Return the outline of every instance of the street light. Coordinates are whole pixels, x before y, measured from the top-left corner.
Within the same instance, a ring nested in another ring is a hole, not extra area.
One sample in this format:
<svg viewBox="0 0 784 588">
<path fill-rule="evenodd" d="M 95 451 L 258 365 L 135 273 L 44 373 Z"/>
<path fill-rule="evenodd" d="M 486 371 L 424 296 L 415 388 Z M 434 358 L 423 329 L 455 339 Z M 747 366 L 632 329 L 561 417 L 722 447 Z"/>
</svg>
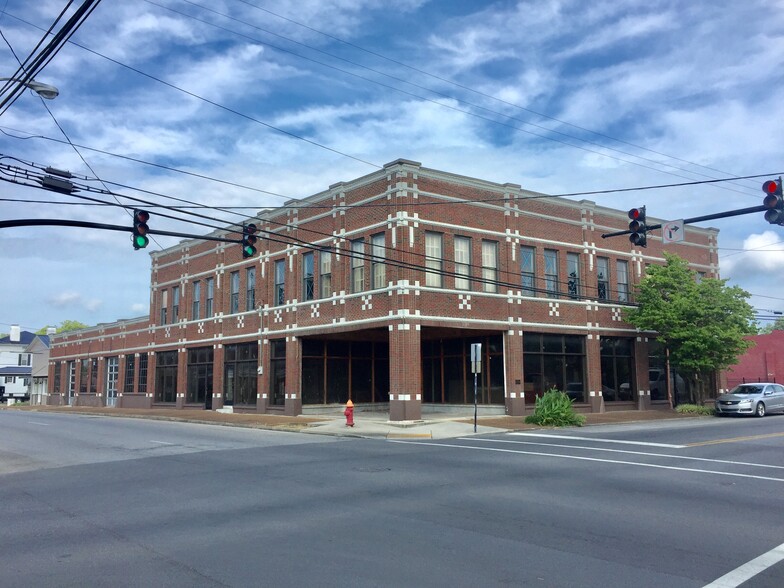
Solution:
<svg viewBox="0 0 784 588">
<path fill-rule="evenodd" d="M 56 98 L 59 94 L 59 90 L 54 86 L 47 84 L 38 82 L 34 80 L 30 80 L 26 82 L 15 78 L 0 77 L 0 81 L 6 81 L 21 82 L 24 86 L 33 91 L 43 98 L 49 100 Z"/>
</svg>

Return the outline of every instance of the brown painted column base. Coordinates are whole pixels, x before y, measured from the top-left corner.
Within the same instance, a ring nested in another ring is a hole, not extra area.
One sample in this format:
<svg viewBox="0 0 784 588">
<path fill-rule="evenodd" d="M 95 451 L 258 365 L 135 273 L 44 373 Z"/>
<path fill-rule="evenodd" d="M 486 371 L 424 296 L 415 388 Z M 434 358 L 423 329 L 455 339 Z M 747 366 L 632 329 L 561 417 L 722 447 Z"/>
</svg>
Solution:
<svg viewBox="0 0 784 588">
<path fill-rule="evenodd" d="M 389 405 L 390 409 L 389 416 L 390 421 L 396 421 L 421 420 L 421 396 L 417 394 L 390 394 L 390 400 Z"/>
<path fill-rule="evenodd" d="M 651 406 L 650 390 L 643 390 L 639 392 L 638 399 L 638 410 L 649 410 Z"/>
<path fill-rule="evenodd" d="M 268 411 L 268 396 L 266 392 L 264 393 L 258 393 L 257 395 L 256 408 L 256 412 L 262 414 L 266 414 Z"/>
<path fill-rule="evenodd" d="M 509 397 L 506 398 L 506 411 L 509 416 L 524 416 L 526 413 L 525 398 L 523 392 L 511 392 Z"/>
<path fill-rule="evenodd" d="M 297 416 L 302 414 L 302 403 L 301 399 L 298 394 L 293 394 L 286 393 L 284 411 L 285 416 Z"/>
<path fill-rule="evenodd" d="M 591 413 L 605 413 L 605 404 L 601 392 L 591 392 L 590 394 L 589 403 L 591 407 Z"/>
</svg>

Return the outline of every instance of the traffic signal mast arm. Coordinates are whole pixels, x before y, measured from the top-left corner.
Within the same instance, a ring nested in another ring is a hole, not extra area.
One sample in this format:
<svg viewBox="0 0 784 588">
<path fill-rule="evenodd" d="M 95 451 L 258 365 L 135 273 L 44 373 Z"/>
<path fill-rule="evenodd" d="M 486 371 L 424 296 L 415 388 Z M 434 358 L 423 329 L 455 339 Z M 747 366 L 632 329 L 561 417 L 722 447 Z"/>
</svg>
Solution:
<svg viewBox="0 0 784 588">
<path fill-rule="evenodd" d="M 768 210 L 764 205 L 758 206 L 724 212 L 685 219 L 683 220 L 683 224 L 686 224 L 715 219 L 756 213 Z M 602 238 L 631 234 L 632 230 L 624 230 L 605 234 L 601 234 Z M 662 224 L 657 224 L 655 225 L 647 225 L 646 231 L 662 228 Z"/>
<path fill-rule="evenodd" d="M 28 226 L 66 226 L 107 230 L 129 232 L 133 232 L 133 228 L 128 226 L 116 225 L 73 220 L 51 219 L 20 219 L 16 220 L 0 221 L 0 229 L 5 228 Z M 168 231 L 149 229 L 147 234 L 204 240 L 217 241 L 231 243 L 241 243 L 240 239 L 232 239 Z"/>
</svg>

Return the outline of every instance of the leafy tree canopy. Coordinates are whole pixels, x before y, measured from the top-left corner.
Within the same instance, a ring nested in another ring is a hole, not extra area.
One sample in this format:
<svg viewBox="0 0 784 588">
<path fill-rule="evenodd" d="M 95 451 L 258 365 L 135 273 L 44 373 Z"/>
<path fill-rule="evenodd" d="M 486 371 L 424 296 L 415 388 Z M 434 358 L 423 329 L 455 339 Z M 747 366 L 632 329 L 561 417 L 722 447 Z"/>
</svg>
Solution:
<svg viewBox="0 0 784 588">
<path fill-rule="evenodd" d="M 87 328 L 89 325 L 80 322 L 75 320 L 63 320 L 60 325 L 55 327 L 57 329 L 56 332 L 59 333 Z M 45 334 L 50 325 L 47 325 L 35 332 L 37 334 L 41 335 Z"/>
<path fill-rule="evenodd" d="M 696 273 L 688 268 L 687 262 L 676 255 L 665 253 L 666 264 L 647 267 L 647 274 L 638 287 L 637 300 L 640 306 L 626 311 L 625 316 L 629 323 L 642 330 L 657 332 L 656 339 L 670 350 L 670 359 L 683 371 L 698 380 L 699 375 L 727 369 L 753 344 L 743 337 L 756 333 L 754 325 L 754 310 L 747 300 L 751 295 L 737 286 L 726 286 L 726 280 L 714 279 L 697 280 Z"/>
<path fill-rule="evenodd" d="M 769 334 L 776 330 L 780 330 L 784 331 L 784 317 L 777 317 L 773 323 L 770 323 L 761 328 L 760 331 L 761 334 Z"/>
</svg>

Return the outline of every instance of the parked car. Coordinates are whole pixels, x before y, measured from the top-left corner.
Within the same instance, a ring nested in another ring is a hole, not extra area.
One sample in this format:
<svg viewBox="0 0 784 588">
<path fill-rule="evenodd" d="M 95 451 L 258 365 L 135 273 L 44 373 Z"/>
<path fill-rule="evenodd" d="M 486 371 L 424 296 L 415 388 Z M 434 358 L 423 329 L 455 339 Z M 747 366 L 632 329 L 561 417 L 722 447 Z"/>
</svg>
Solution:
<svg viewBox="0 0 784 588">
<path fill-rule="evenodd" d="M 721 395 L 715 401 L 716 415 L 721 416 L 733 414 L 746 414 L 761 417 L 770 412 L 784 412 L 784 386 L 774 383 L 748 383 L 736 386 L 729 393 Z"/>
</svg>

